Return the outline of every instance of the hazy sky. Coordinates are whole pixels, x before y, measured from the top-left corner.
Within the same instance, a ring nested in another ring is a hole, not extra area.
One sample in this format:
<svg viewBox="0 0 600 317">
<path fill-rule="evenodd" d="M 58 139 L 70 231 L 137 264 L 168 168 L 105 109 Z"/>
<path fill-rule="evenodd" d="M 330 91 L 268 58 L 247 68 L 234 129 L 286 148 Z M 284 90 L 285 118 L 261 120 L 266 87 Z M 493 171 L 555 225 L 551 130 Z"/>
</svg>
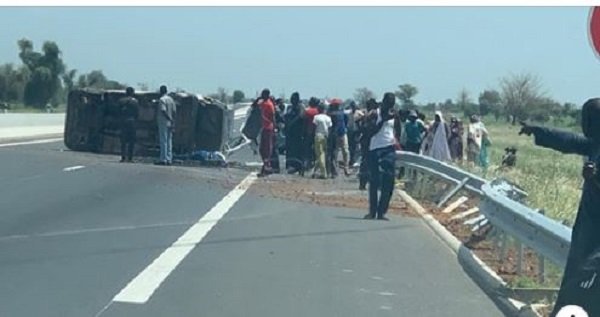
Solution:
<svg viewBox="0 0 600 317">
<path fill-rule="evenodd" d="M 482 89 L 497 88 L 499 78 L 511 73 L 532 72 L 540 77 L 547 93 L 558 100 L 582 104 L 587 98 L 600 95 L 600 61 L 594 56 L 587 39 L 588 7 L 513 7 L 468 8 L 464 7 L 326 8 L 116 8 L 0 8 L 0 62 L 18 62 L 17 40 L 23 37 L 33 40 L 37 50 L 45 39 L 57 42 L 69 67 L 85 72 L 100 68 L 108 77 L 133 85 L 144 81 L 154 88 L 162 83 L 200 93 L 211 93 L 221 86 L 229 90 L 240 89 L 251 96 L 264 87 L 270 87 L 275 94 L 290 94 L 297 89 L 304 98 L 310 95 L 349 98 L 357 87 L 369 87 L 380 96 L 385 90 L 395 90 L 400 83 L 411 83 L 419 88 L 418 102 L 442 101 L 448 98 L 455 99 L 461 89 L 466 88 L 475 100 Z"/>
</svg>

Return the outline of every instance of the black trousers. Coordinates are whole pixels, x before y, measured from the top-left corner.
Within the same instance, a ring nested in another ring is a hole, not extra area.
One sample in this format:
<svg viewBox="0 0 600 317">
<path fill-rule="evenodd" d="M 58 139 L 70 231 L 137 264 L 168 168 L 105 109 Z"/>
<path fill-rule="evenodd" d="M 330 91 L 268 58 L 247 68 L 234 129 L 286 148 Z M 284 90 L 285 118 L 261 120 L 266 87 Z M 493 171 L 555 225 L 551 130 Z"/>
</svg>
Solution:
<svg viewBox="0 0 600 317">
<path fill-rule="evenodd" d="M 361 148 L 361 158 L 359 170 L 359 188 L 363 190 L 366 186 L 368 182 L 369 178 L 369 169 L 367 161 L 368 157 L 368 154 L 369 142 L 365 142 L 361 140 L 360 144 Z"/>
<path fill-rule="evenodd" d="M 337 166 L 337 162 L 335 162 L 336 158 L 334 155 L 336 143 L 336 134 L 332 132 L 333 133 L 330 133 L 327 140 L 326 163 L 327 174 L 331 176 L 330 177 L 334 178 L 338 176 L 338 172 L 336 166 Z"/>
<path fill-rule="evenodd" d="M 367 161 L 369 172 L 369 214 L 372 216 L 376 216 L 381 217 L 387 213 L 395 185 L 395 167 L 396 155 L 394 146 L 387 146 L 389 147 L 380 148 L 369 151 Z M 378 194 L 380 190 L 382 194 Z"/>
<path fill-rule="evenodd" d="M 304 137 L 303 148 L 303 152 L 304 170 L 307 171 L 311 170 L 314 166 L 315 158 L 314 141 L 315 137 L 314 133 L 306 133 Z"/>
<path fill-rule="evenodd" d="M 414 154 L 419 154 L 421 146 L 421 144 L 419 143 L 415 143 L 407 142 L 405 146 L 405 150 L 409 152 L 416 153 Z"/>
<path fill-rule="evenodd" d="M 127 123 L 122 126 L 120 138 L 121 148 L 121 158 L 124 160 L 132 160 L 136 139 L 136 131 L 135 127 L 133 123 Z"/>
<path fill-rule="evenodd" d="M 356 161 L 358 147 L 359 141 L 359 136 L 360 136 L 359 132 L 355 131 L 348 131 L 348 137 L 349 153 L 350 157 L 349 161 L 350 167 L 353 166 Z"/>
<path fill-rule="evenodd" d="M 302 135 L 286 135 L 286 169 L 300 172 L 303 170 L 303 143 L 304 141 Z"/>
</svg>

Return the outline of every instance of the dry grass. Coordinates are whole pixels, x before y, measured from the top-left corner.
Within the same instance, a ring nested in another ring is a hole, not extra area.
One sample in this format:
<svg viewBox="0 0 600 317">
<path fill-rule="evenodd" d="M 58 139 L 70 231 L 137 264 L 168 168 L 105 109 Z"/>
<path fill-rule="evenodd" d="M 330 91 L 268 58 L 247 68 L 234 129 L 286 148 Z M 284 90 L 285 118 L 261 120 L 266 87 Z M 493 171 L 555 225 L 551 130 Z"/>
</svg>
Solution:
<svg viewBox="0 0 600 317">
<path fill-rule="evenodd" d="M 581 193 L 582 180 L 580 176 L 582 164 L 582 157 L 574 155 L 565 155 L 558 152 L 535 146 L 532 137 L 518 136 L 519 126 L 513 126 L 504 123 L 486 122 L 492 141 L 491 154 L 490 158 L 491 166 L 486 173 L 480 170 L 474 169 L 464 165 L 462 167 L 481 175 L 488 179 L 499 177 L 504 177 L 516 183 L 528 192 L 528 205 L 533 208 L 545 209 L 547 216 L 565 222 L 569 225 L 573 224 Z M 504 150 L 507 146 L 513 146 L 518 149 L 517 158 L 517 166 L 509 170 L 498 170 Z"/>
</svg>

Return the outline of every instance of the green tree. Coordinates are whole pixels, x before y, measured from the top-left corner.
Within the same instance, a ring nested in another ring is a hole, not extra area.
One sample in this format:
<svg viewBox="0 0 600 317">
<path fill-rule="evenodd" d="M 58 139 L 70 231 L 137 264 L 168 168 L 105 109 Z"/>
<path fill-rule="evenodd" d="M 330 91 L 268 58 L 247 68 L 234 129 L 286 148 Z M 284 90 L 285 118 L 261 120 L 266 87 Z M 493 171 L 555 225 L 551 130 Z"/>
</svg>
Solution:
<svg viewBox="0 0 600 317">
<path fill-rule="evenodd" d="M 233 93 L 232 98 L 233 103 L 235 103 L 242 102 L 245 98 L 245 94 L 240 90 L 235 90 Z"/>
<path fill-rule="evenodd" d="M 418 91 L 417 87 L 414 86 L 410 84 L 406 83 L 406 84 L 399 85 L 399 90 L 395 92 L 396 95 L 401 101 L 402 108 L 406 110 L 411 109 L 415 107 L 415 104 L 413 100 L 413 97 L 417 95 Z"/>
<path fill-rule="evenodd" d="M 66 89 L 67 93 L 71 91 L 75 86 L 75 78 L 77 71 L 76 69 L 72 69 L 70 70 L 65 72 L 62 76 L 64 87 Z"/>
<path fill-rule="evenodd" d="M 56 43 L 49 41 L 44 42 L 42 49 L 42 53 L 34 51 L 33 43 L 30 40 L 22 39 L 17 42 L 20 50 L 19 56 L 23 63 L 28 69 L 31 74 L 29 77 L 24 89 L 24 100 L 25 104 L 41 108 L 45 107 L 51 99 L 55 98 L 61 87 L 61 76 L 65 71 L 65 67 L 61 55 L 61 51 Z"/>
<path fill-rule="evenodd" d="M 502 102 L 501 97 L 499 92 L 495 90 L 484 90 L 479 96 L 478 103 L 479 101 L 479 110 L 481 115 L 484 116 L 488 115 L 490 113 L 494 114 L 495 120 L 498 121 L 503 112 L 502 106 Z"/>
<path fill-rule="evenodd" d="M 96 89 L 117 90 L 121 90 L 126 88 L 126 85 L 118 82 L 114 80 L 110 80 L 105 76 L 101 70 L 94 70 L 89 73 L 80 75 L 77 82 L 77 88 L 92 88 Z"/>
<path fill-rule="evenodd" d="M 359 106 L 363 106 L 366 105 L 367 100 L 372 99 L 370 98 L 375 98 L 375 94 L 369 89 L 365 87 L 361 88 L 357 88 L 354 94 L 354 98 Z"/>
<path fill-rule="evenodd" d="M 453 112 L 457 110 L 457 106 L 452 100 L 452 99 L 447 98 L 444 102 L 439 105 L 439 110 L 443 111 L 444 112 Z"/>
<path fill-rule="evenodd" d="M 22 102 L 23 100 L 24 89 L 29 77 L 29 72 L 27 68 L 23 66 L 19 68 L 15 68 L 14 64 L 5 64 L 0 66 L 0 101 L 7 102 Z"/>
</svg>

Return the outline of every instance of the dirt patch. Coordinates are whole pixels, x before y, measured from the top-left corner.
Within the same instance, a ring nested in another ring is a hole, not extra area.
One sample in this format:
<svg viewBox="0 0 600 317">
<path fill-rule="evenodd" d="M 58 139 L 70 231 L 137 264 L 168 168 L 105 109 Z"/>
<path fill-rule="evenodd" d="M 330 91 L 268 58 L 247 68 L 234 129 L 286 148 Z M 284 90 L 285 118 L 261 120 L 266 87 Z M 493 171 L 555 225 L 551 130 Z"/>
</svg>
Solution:
<svg viewBox="0 0 600 317">
<path fill-rule="evenodd" d="M 326 206 L 350 208 L 364 210 L 366 214 L 368 207 L 368 192 L 358 190 L 358 183 L 355 177 L 346 177 L 342 176 L 338 178 L 323 180 L 291 175 L 276 174 L 268 177 L 259 179 L 252 187 L 250 191 L 259 195 L 294 201 L 310 203 L 320 206 Z M 389 210 L 390 214 L 409 216 L 417 216 L 397 195 L 393 195 Z"/>
<path fill-rule="evenodd" d="M 528 248 L 523 248 L 523 258 L 521 266 L 522 273 L 518 275 L 518 245 L 512 241 L 506 240 L 507 244 L 504 253 L 504 257 L 502 257 L 502 249 L 500 237 L 496 235 L 491 231 L 491 226 L 476 232 L 472 232 L 472 227 L 464 223 L 467 219 L 459 219 L 455 220 L 451 219 L 455 215 L 470 208 L 478 206 L 478 199 L 472 196 L 467 202 L 451 213 L 445 214 L 441 212 L 442 208 L 438 209 L 433 203 L 426 202 L 422 203 L 423 207 L 431 213 L 437 220 L 466 246 L 471 250 L 510 285 L 515 285 L 519 283 L 517 279 L 522 280 L 526 278 L 532 281 L 537 281 L 539 277 L 538 269 L 539 265 L 538 257 L 534 251 Z"/>
</svg>

